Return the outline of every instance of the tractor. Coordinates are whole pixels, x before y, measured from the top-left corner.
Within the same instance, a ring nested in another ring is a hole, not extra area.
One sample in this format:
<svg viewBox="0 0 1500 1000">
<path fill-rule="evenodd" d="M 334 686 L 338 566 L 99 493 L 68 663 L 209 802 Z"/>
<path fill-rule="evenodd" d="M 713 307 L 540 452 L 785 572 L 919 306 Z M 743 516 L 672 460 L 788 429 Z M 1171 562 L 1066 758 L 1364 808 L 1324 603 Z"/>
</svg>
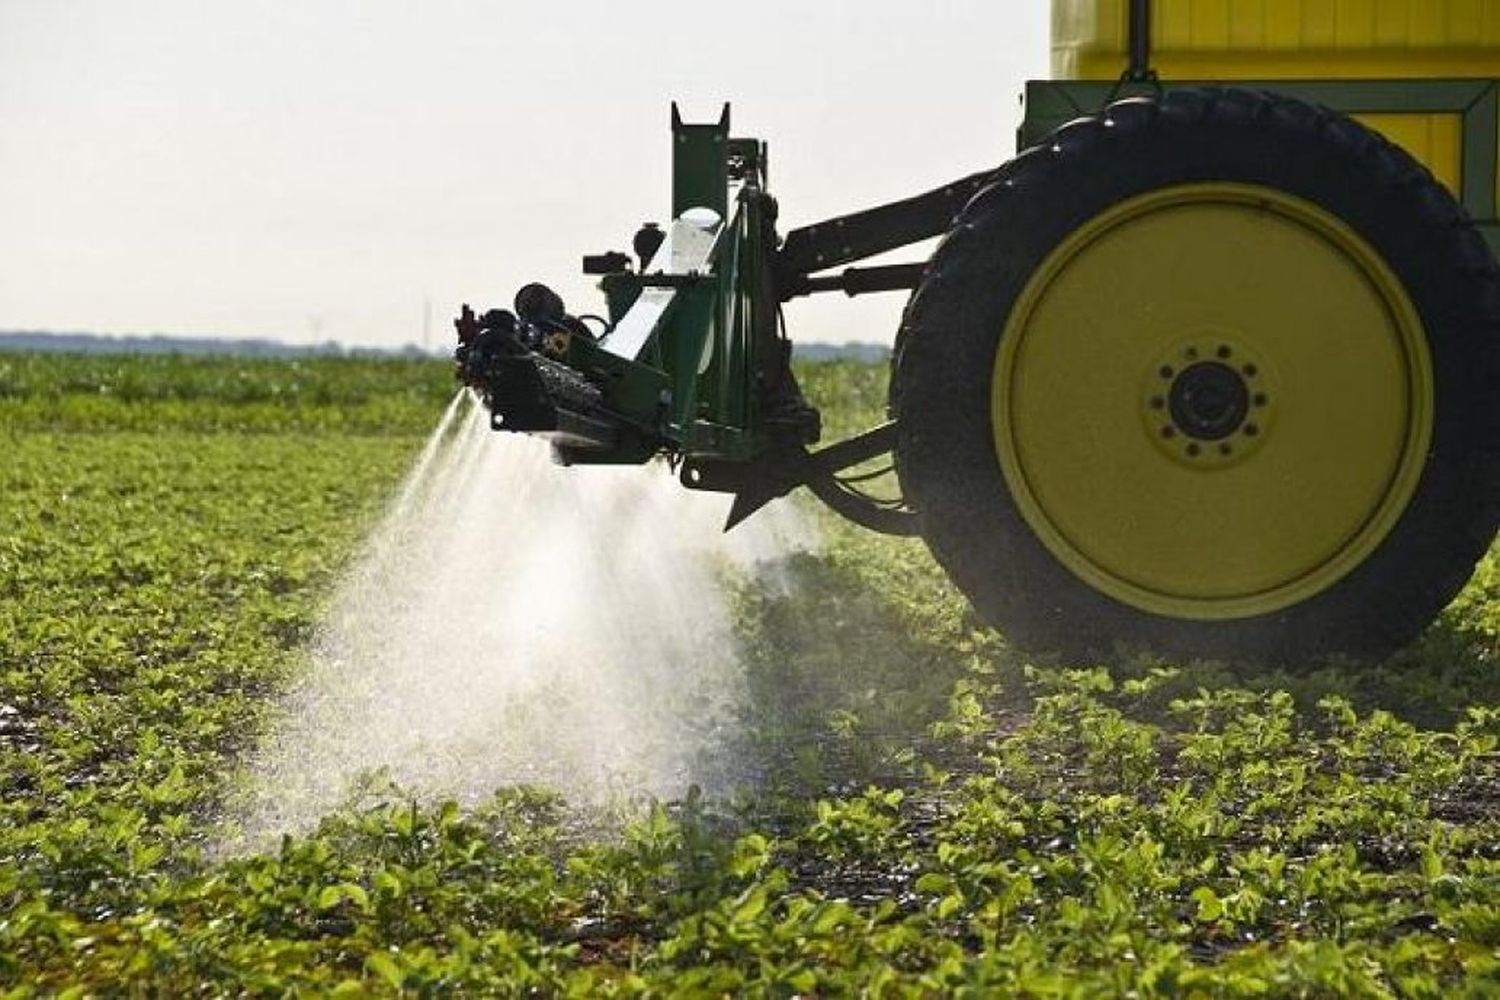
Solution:
<svg viewBox="0 0 1500 1000">
<path fill-rule="evenodd" d="M 483 398 L 494 429 L 546 436 L 562 465 L 641 463 L 663 455 L 686 488 L 732 494 L 729 528 L 799 486 L 873 531 L 919 536 L 979 614 L 1023 649 L 1082 659 L 1144 648 L 1165 656 L 1262 661 L 1335 655 L 1370 662 L 1410 642 L 1457 595 L 1493 542 L 1500 519 L 1500 169 L 1500 11 L 1469 0 L 1053 0 L 1053 79 L 1027 83 L 1016 158 L 894 203 L 784 230 L 768 184 L 766 143 L 730 133 L 728 105 L 716 122 L 686 123 L 673 105 L 671 220 L 636 232 L 631 249 L 583 257 L 604 295 L 601 315 L 575 314 L 544 284 L 523 286 L 510 309 L 463 310 L 458 319 L 457 376 Z M 820 413 L 796 383 L 781 305 L 799 295 L 905 292 L 908 297 L 891 356 L 888 421 L 846 440 L 819 447 Z M 941 236 L 927 261 L 862 267 L 859 260 Z M 887 468 L 895 488 L 870 485 Z"/>
</svg>

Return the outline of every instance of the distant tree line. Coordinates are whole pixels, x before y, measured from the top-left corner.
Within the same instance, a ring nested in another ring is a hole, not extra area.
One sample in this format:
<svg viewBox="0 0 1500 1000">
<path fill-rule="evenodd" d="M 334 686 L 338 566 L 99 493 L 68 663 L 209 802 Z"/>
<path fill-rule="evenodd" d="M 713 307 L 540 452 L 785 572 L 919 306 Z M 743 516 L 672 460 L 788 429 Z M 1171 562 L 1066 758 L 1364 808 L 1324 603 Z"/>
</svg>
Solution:
<svg viewBox="0 0 1500 1000">
<path fill-rule="evenodd" d="M 414 344 L 391 348 L 343 345 L 333 340 L 311 345 L 291 344 L 268 338 L 227 338 L 208 336 L 149 334 L 110 335 L 85 332 L 0 331 L 0 350 L 76 353 L 165 354 L 218 354 L 271 357 L 333 356 L 395 356 L 402 357 L 447 356 L 446 348 L 436 352 L 426 351 Z M 813 342 L 794 344 L 794 355 L 798 360 L 811 362 L 850 359 L 873 363 L 885 362 L 891 352 L 887 346 L 869 343 L 832 344 Z"/>
<path fill-rule="evenodd" d="M 226 338 L 203 335 L 189 336 L 158 334 L 132 335 L 108 335 L 84 332 L 0 331 L 0 350 L 16 350 L 79 353 L 176 354 L 226 354 L 243 356 L 285 357 L 354 355 L 358 356 L 381 355 L 419 357 L 431 355 L 412 343 L 395 348 L 351 347 L 331 341 L 308 345 L 287 343 L 267 338 Z"/>
</svg>

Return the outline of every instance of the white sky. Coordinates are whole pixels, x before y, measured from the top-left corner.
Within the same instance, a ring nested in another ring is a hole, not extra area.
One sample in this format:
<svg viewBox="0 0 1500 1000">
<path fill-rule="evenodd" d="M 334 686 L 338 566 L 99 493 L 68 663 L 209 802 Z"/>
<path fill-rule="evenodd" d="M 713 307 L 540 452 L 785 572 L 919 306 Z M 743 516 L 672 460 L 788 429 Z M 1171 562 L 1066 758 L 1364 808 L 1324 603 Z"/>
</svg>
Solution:
<svg viewBox="0 0 1500 1000">
<path fill-rule="evenodd" d="M 689 121 L 713 119 L 722 100 L 732 101 L 734 133 L 770 142 L 771 189 L 781 203 L 783 229 L 915 193 L 1011 156 L 1022 82 L 1047 73 L 1047 0 L 755 2 L 363 0 L 0 0 L 0 328 L 254 336 L 388 346 L 421 341 L 425 298 L 432 301 L 432 341 L 447 337 L 458 302 L 503 306 L 526 280 L 547 280 L 579 310 L 601 304 L 577 266 L 582 253 L 626 249 L 639 222 L 666 221 L 669 193 L 668 106 L 676 98 Z M 853 300 L 837 295 L 788 307 L 794 339 L 889 341 L 900 309 L 899 294 Z"/>
</svg>

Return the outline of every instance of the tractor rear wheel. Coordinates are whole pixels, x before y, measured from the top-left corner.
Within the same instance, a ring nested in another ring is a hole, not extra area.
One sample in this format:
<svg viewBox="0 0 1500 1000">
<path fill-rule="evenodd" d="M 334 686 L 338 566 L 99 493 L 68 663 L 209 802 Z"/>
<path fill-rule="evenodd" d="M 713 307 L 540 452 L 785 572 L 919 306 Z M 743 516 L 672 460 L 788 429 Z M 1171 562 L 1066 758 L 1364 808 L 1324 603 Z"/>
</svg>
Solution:
<svg viewBox="0 0 1500 1000">
<path fill-rule="evenodd" d="M 1122 102 L 1068 125 L 1000 170 L 955 221 L 907 309 L 895 364 L 892 401 L 899 417 L 898 470 L 932 552 L 978 609 L 1023 648 L 1089 657 L 1142 646 L 1170 655 L 1271 660 L 1331 653 L 1373 658 L 1411 640 L 1461 588 L 1494 537 L 1500 511 L 1500 278 L 1493 256 L 1455 200 L 1409 155 L 1346 117 L 1274 95 L 1233 90 L 1196 90 Z"/>
</svg>

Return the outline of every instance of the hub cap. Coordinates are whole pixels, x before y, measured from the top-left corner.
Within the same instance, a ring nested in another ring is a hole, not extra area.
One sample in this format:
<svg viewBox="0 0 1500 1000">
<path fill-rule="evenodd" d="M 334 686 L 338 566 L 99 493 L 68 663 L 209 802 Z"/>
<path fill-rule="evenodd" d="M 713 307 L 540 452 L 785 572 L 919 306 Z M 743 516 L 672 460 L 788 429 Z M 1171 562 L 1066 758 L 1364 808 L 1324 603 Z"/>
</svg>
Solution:
<svg viewBox="0 0 1500 1000">
<path fill-rule="evenodd" d="M 1244 381 L 1236 370 L 1220 362 L 1199 361 L 1175 376 L 1168 392 L 1168 408 L 1172 423 L 1195 441 L 1217 442 L 1230 436 L 1242 426 L 1250 404 L 1250 395 Z"/>
<path fill-rule="evenodd" d="M 1265 443 L 1276 409 L 1266 364 L 1237 341 L 1222 334 L 1209 333 L 1176 345 L 1154 358 L 1142 379 L 1141 410 L 1145 432 L 1163 453 L 1192 467 L 1210 468 L 1227 466 L 1246 459 Z"/>
</svg>

